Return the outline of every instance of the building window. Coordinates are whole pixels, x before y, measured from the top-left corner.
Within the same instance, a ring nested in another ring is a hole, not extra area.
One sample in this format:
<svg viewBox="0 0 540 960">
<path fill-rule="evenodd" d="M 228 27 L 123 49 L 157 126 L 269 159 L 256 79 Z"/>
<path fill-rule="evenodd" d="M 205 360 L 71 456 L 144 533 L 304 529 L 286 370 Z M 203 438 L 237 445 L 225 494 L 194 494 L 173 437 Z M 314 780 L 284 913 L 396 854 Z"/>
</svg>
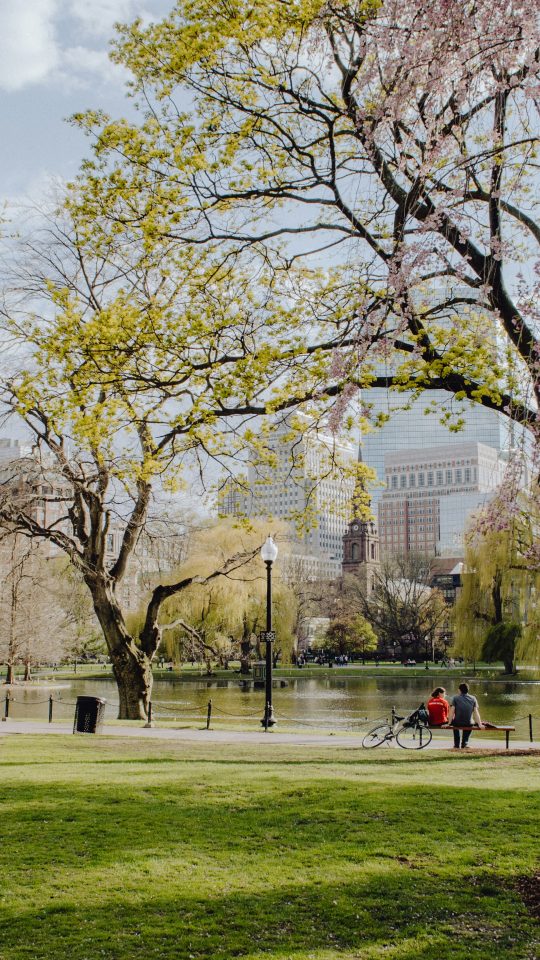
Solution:
<svg viewBox="0 0 540 960">
<path fill-rule="evenodd" d="M 433 486 L 434 477 L 433 472 L 432 473 L 431 471 L 427 473 L 427 486 L 429 487 Z"/>
<path fill-rule="evenodd" d="M 393 475 L 391 478 L 391 487 L 395 489 L 398 485 L 398 480 L 397 475 Z"/>
<path fill-rule="evenodd" d="M 360 558 L 359 546 L 356 542 L 352 544 L 351 557 L 353 561 L 358 561 Z"/>
<path fill-rule="evenodd" d="M 409 476 L 409 487 L 414 487 L 415 485 L 416 477 L 414 473 L 411 473 Z"/>
<path fill-rule="evenodd" d="M 471 481 L 471 471 L 470 467 L 466 467 L 464 471 L 465 482 L 467 482 L 467 483 Z"/>
<path fill-rule="evenodd" d="M 424 487 L 425 483 L 425 477 L 424 473 L 419 473 L 418 479 L 418 483 L 419 487 Z"/>
<path fill-rule="evenodd" d="M 462 470 L 458 468 L 457 470 L 456 468 L 456 483 L 461 483 L 462 481 Z"/>
<path fill-rule="evenodd" d="M 404 474 L 403 473 L 400 477 L 400 484 L 401 488 L 405 488 L 406 486 L 406 475 Z"/>
<path fill-rule="evenodd" d="M 451 470 L 446 470 L 446 483 L 448 484 L 452 484 L 453 478 L 453 471 Z"/>
<path fill-rule="evenodd" d="M 441 470 L 437 470 L 436 473 L 436 477 L 437 485 L 442 485 L 443 483 L 443 471 Z"/>
</svg>

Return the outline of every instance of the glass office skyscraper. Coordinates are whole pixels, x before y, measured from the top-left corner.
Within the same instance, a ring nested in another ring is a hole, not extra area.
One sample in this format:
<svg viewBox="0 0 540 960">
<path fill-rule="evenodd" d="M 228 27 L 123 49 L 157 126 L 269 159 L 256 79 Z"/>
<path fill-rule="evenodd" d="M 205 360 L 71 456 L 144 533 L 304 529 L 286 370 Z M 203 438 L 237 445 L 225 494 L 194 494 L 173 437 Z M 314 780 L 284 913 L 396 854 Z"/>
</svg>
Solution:
<svg viewBox="0 0 540 960">
<path fill-rule="evenodd" d="M 389 415 L 389 420 L 380 427 L 362 437 L 362 454 L 364 462 L 376 471 L 379 483 L 372 491 L 372 507 L 376 518 L 379 502 L 384 488 L 385 468 L 385 456 L 407 449 L 423 449 L 455 443 L 457 447 L 467 441 L 475 441 L 490 447 L 503 454 L 524 442 L 523 430 L 510 422 L 503 415 L 471 402 L 456 402 L 448 392 L 440 390 L 427 392 L 413 399 L 409 393 L 398 394 L 379 388 L 364 391 L 363 400 L 371 409 L 373 418 L 380 414 Z M 447 425 L 441 422 L 441 417 L 448 410 L 463 418 L 465 424 L 459 432 L 452 432 Z"/>
</svg>

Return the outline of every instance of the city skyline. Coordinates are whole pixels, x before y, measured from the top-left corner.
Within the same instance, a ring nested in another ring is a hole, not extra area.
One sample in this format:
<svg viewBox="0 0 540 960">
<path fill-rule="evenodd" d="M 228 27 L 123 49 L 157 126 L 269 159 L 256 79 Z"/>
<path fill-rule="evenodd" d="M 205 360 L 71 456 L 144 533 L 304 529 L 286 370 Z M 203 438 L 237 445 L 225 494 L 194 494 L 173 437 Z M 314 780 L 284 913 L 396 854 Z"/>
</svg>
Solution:
<svg viewBox="0 0 540 960">
<path fill-rule="evenodd" d="M 298 432 L 298 418 L 296 431 L 285 419 L 276 425 L 266 441 L 270 457 L 269 462 L 250 463 L 242 476 L 225 481 L 218 496 L 218 510 L 220 514 L 265 517 L 282 520 L 288 524 L 293 538 L 293 552 L 311 558 L 313 567 L 317 566 L 321 575 L 339 576 L 343 551 L 343 536 L 346 530 L 349 505 L 354 490 L 354 476 L 340 473 L 338 466 L 339 462 L 349 471 L 357 456 L 357 446 L 350 441 L 313 428 Z"/>
<path fill-rule="evenodd" d="M 502 482 L 506 465 L 496 449 L 475 441 L 465 441 L 445 445 L 402 450 L 385 456 L 386 486 L 378 506 L 380 547 L 385 557 L 408 554 L 463 556 L 465 533 L 475 513 L 487 504 Z"/>
</svg>

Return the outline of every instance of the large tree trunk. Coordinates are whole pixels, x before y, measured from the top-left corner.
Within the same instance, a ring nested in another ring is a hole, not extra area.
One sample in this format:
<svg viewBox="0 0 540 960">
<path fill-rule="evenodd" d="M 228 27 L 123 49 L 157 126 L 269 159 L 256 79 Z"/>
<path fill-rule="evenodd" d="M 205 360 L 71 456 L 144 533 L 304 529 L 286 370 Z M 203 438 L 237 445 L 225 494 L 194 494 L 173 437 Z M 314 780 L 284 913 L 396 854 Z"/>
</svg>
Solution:
<svg viewBox="0 0 540 960">
<path fill-rule="evenodd" d="M 240 674 L 244 676 L 249 676 L 251 673 L 250 657 L 251 653 L 251 641 L 249 637 L 247 639 L 243 638 L 240 643 L 240 649 L 241 653 L 240 658 Z"/>
<path fill-rule="evenodd" d="M 505 657 L 503 660 L 505 674 L 512 675 L 517 672 L 515 668 L 515 662 L 514 658 Z"/>
<path fill-rule="evenodd" d="M 152 672 L 152 658 L 139 648 L 127 629 L 112 587 L 108 582 L 91 580 L 88 584 L 92 594 L 94 608 L 102 629 L 112 664 L 119 695 L 119 706 L 118 719 L 137 720 L 146 719 L 151 696 L 153 679 Z"/>
<path fill-rule="evenodd" d="M 14 672 L 14 666 L 13 662 L 8 660 L 6 667 L 6 674 L 5 685 L 12 685 L 15 679 Z"/>
<path fill-rule="evenodd" d="M 117 685 L 119 697 L 118 719 L 138 720 L 147 718 L 153 683 L 152 666 L 150 659 L 140 650 L 136 647 L 134 642 L 130 637 L 130 643 L 118 650 L 110 650 L 113 671 Z"/>
</svg>

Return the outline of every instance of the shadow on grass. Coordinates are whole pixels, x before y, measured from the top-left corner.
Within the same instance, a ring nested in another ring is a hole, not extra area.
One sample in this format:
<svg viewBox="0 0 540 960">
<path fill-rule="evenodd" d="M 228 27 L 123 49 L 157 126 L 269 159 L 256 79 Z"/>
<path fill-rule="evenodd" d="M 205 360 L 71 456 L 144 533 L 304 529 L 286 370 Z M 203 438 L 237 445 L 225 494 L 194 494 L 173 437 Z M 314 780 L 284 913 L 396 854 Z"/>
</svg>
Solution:
<svg viewBox="0 0 540 960">
<path fill-rule="evenodd" d="M 436 892 L 427 892 L 422 877 L 413 878 L 404 890 L 401 877 L 386 874 L 349 882 L 327 884 L 302 882 L 278 889 L 270 883 L 264 893 L 237 892 L 215 895 L 210 886 L 206 894 L 197 896 L 171 876 L 170 893 L 155 895 L 150 886 L 136 895 L 106 897 L 89 890 L 90 903 L 60 903 L 23 912 L 9 919 L 9 947 L 5 955 L 6 960 L 30 955 L 35 960 L 55 957 L 85 960 L 91 956 L 117 960 L 159 956 L 163 960 L 191 960 L 202 957 L 225 960 L 236 957 L 317 957 L 319 953 L 338 958 L 390 956 L 405 960 L 472 960 L 492 960 L 496 950 L 507 960 L 524 960 L 524 946 L 532 944 L 531 932 L 513 893 L 499 890 L 497 902 L 490 890 L 469 895 L 465 904 L 462 892 L 451 889 L 449 881 Z M 32 953 L 25 953 L 29 943 Z"/>
<path fill-rule="evenodd" d="M 525 960 L 533 938 L 532 924 L 508 878 L 532 864 L 538 813 L 526 792 L 475 790 L 474 803 L 465 809 L 466 791 L 451 787 L 385 786 L 321 778 L 304 782 L 279 779 L 231 780 L 226 770 L 219 783 L 195 774 L 174 778 L 168 764 L 161 780 L 127 777 L 123 783 L 28 783 L 1 788 L 5 803 L 2 824 L 3 928 L 10 933 L 0 948 L 1 960 L 94 960 L 130 960 L 141 957 L 174 960 L 249 958 L 375 958 L 389 956 L 394 960 L 492 960 L 496 952 L 507 960 Z"/>
</svg>

